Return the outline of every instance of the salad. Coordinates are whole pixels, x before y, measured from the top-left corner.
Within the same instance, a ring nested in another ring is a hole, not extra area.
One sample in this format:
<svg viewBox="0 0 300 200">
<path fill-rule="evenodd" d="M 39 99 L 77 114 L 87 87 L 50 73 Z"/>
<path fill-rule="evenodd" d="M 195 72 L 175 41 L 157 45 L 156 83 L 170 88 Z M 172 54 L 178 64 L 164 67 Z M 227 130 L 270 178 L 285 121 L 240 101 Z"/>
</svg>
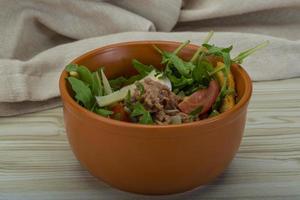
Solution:
<svg viewBox="0 0 300 200">
<path fill-rule="evenodd" d="M 74 93 L 74 99 L 83 107 L 99 115 L 109 118 L 128 122 L 144 124 L 156 124 L 160 125 L 169 124 L 178 124 L 201 120 L 208 118 L 213 117 L 229 110 L 236 104 L 236 85 L 233 74 L 231 72 L 231 66 L 242 63 L 243 59 L 251 54 L 267 45 L 268 41 L 260 44 L 239 54 L 236 58 L 231 58 L 230 53 L 232 46 L 224 48 L 215 46 L 208 43 L 214 32 L 210 32 L 202 44 L 194 54 L 190 60 L 184 60 L 177 54 L 191 42 L 186 41 L 179 45 L 172 53 L 159 48 L 155 44 L 153 47 L 161 57 L 164 68 L 162 72 L 151 65 L 146 65 L 135 59 L 132 60 L 132 66 L 138 73 L 130 77 L 122 76 L 112 79 L 108 79 L 105 74 L 105 68 L 101 67 L 92 72 L 85 66 L 74 64 L 67 65 L 65 69 L 68 73 L 67 79 Z"/>
</svg>

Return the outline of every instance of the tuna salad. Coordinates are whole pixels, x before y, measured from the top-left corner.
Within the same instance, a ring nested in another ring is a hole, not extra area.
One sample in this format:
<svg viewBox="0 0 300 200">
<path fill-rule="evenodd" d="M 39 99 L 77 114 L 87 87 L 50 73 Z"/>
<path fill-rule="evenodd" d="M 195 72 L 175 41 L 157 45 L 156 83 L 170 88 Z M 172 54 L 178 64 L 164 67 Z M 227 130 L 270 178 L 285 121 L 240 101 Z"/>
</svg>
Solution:
<svg viewBox="0 0 300 200">
<path fill-rule="evenodd" d="M 174 51 L 170 52 L 153 45 L 153 47 L 161 56 L 164 69 L 160 70 L 151 65 L 143 63 L 135 59 L 132 60 L 132 67 L 136 70 L 137 74 L 130 76 L 121 76 L 110 79 L 106 77 L 104 66 L 93 72 L 83 65 L 73 64 L 67 65 L 65 69 L 69 75 L 67 79 L 74 93 L 74 99 L 83 107 L 99 115 L 112 119 L 134 123 L 165 125 L 186 123 L 205 119 L 216 116 L 233 108 L 236 103 L 236 85 L 234 77 L 231 71 L 231 66 L 240 64 L 246 57 L 267 45 L 267 42 L 262 43 L 237 55 L 235 58 L 231 58 L 230 53 L 233 47 L 219 47 L 208 44 L 213 33 L 211 31 L 189 61 L 185 60 L 178 55 L 191 41 L 182 42 Z"/>
</svg>

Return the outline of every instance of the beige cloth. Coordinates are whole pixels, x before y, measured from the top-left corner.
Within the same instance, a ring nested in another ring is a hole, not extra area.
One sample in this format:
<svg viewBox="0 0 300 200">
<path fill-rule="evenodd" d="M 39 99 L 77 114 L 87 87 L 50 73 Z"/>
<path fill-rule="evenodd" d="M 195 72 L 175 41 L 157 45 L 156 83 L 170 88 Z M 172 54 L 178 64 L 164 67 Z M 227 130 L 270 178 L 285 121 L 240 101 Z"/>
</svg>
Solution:
<svg viewBox="0 0 300 200">
<path fill-rule="evenodd" d="M 254 80 L 269 80 L 295 77 L 300 76 L 299 58 L 300 54 L 300 0 L 291 1 L 271 0 L 266 1 L 234 0 L 221 1 L 215 0 L 193 0 L 182 2 L 178 0 L 161 1 L 157 0 L 151 1 L 145 0 L 117 1 L 51 0 L 1 0 L 0 5 L 0 62 L 0 116 L 5 116 L 40 110 L 59 105 L 58 78 L 65 65 L 76 57 L 90 50 L 108 44 L 126 41 L 150 39 L 172 40 L 181 41 L 190 39 L 195 43 L 200 44 L 206 34 L 205 31 L 210 30 L 223 31 L 215 33 L 212 43 L 223 46 L 233 44 L 235 48 L 233 54 L 265 40 L 270 40 L 271 45 L 246 61 L 244 65 Z M 174 30 L 179 31 L 202 31 L 200 32 L 161 33 Z"/>
</svg>

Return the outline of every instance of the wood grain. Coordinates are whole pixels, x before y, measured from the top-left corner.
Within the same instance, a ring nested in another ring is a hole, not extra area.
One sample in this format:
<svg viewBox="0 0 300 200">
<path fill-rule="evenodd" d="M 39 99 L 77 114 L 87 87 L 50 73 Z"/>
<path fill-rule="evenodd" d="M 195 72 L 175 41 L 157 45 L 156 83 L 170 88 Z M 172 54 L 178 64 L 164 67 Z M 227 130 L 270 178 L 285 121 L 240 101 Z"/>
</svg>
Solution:
<svg viewBox="0 0 300 200">
<path fill-rule="evenodd" d="M 74 157 L 67 141 L 63 124 L 61 108 L 54 109 L 37 113 L 8 118 L 0 118 L 0 199 L 4 200 L 19 199 L 17 200 L 54 199 L 76 200 L 82 199 L 93 200 L 91 199 L 112 200 L 118 199 L 127 200 L 140 199 L 144 200 L 151 199 L 189 199 L 193 200 L 200 199 L 300 199 L 300 78 L 287 80 L 255 83 L 253 97 L 250 105 L 246 129 L 242 144 L 236 157 L 226 172 L 213 183 L 207 186 L 179 195 L 149 197 L 126 193 L 112 188 L 92 177 L 86 170 L 82 168 Z"/>
</svg>

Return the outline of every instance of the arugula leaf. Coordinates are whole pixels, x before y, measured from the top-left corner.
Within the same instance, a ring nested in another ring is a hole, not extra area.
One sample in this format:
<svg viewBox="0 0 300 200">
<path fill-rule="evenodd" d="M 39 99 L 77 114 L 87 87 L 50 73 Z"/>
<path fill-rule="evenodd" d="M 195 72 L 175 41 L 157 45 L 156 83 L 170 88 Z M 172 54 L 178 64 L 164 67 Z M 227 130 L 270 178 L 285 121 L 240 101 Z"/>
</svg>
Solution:
<svg viewBox="0 0 300 200">
<path fill-rule="evenodd" d="M 153 124 L 153 122 L 150 112 L 145 112 L 141 117 L 139 123 L 144 124 Z"/>
<path fill-rule="evenodd" d="M 218 47 L 214 45 L 207 44 L 203 44 L 203 46 L 207 48 L 208 50 L 207 54 L 212 54 L 220 56 L 224 55 L 222 54 L 225 53 L 230 53 L 230 52 L 232 49 L 233 48 L 232 45 L 226 48 L 220 47 Z"/>
<path fill-rule="evenodd" d="M 137 75 L 136 75 L 129 77 L 125 83 L 125 85 L 133 84 L 135 82 L 139 80 L 140 80 L 146 76 L 139 74 Z"/>
<path fill-rule="evenodd" d="M 75 99 L 82 103 L 84 106 L 85 107 L 90 110 L 93 105 L 94 99 L 93 95 L 92 94 L 91 89 L 82 81 L 76 78 L 72 77 L 68 77 L 67 79 L 71 85 L 72 89 L 75 93 Z"/>
<path fill-rule="evenodd" d="M 220 71 L 224 70 L 225 69 L 225 65 L 223 65 L 219 67 L 213 68 L 211 64 L 211 68 L 212 67 L 209 71 L 208 69 L 208 73 L 211 77 L 212 76 Z"/>
<path fill-rule="evenodd" d="M 179 45 L 173 52 L 173 54 L 177 55 L 175 54 L 177 54 L 185 47 L 190 43 L 190 40 L 188 40 L 184 42 Z"/>
<path fill-rule="evenodd" d="M 81 80 L 90 86 L 94 85 L 93 84 L 93 79 L 92 74 L 88 68 L 82 65 L 80 65 L 79 67 L 78 65 L 77 71 L 79 75 L 80 80 Z"/>
<path fill-rule="evenodd" d="M 132 117 L 140 117 L 139 119 L 139 123 L 146 124 L 153 124 L 153 122 L 150 112 L 145 109 L 143 105 L 139 102 L 138 102 L 133 105 L 133 110 L 130 115 Z"/>
<path fill-rule="evenodd" d="M 189 113 L 189 115 L 194 116 L 198 116 L 201 112 L 203 110 L 203 106 L 202 105 L 198 107 Z"/>
<path fill-rule="evenodd" d="M 190 61 L 192 63 L 196 62 L 200 56 L 200 58 L 201 60 L 204 55 L 204 51 L 206 49 L 202 47 L 204 46 L 200 46 L 194 54 Z M 211 38 L 212 37 L 214 32 L 212 31 L 211 30 L 205 38 L 202 44 L 204 44 L 208 43 Z"/>
<path fill-rule="evenodd" d="M 132 77 L 127 78 L 123 76 L 117 77 L 119 78 L 109 80 L 109 83 L 114 90 L 118 90 L 119 89 L 123 86 L 125 85 L 129 85 L 139 80 L 140 80 L 146 76 L 152 71 L 154 70 L 154 66 L 150 65 L 149 66 L 142 63 L 135 59 L 132 62 L 133 67 L 137 70 L 139 74 L 131 76 Z"/>
<path fill-rule="evenodd" d="M 192 73 L 191 73 L 195 67 L 195 65 L 191 62 L 187 62 L 178 57 L 176 54 L 177 54 L 191 41 L 187 41 L 183 43 L 172 52 L 163 51 L 158 48 L 157 46 L 153 45 L 157 52 L 158 51 L 162 56 L 162 64 L 166 64 L 165 71 L 164 69 L 164 74 L 170 81 L 172 85 L 172 89 L 174 90 L 186 87 L 186 86 L 190 85 L 194 82 L 193 80 Z"/>
<path fill-rule="evenodd" d="M 195 68 L 192 73 L 194 80 L 200 84 L 207 86 L 208 86 L 211 79 L 211 77 L 209 73 L 213 68 L 211 64 L 209 62 L 205 61 L 200 61 Z"/>
<path fill-rule="evenodd" d="M 130 77 L 127 80 L 127 78 L 122 76 L 115 79 L 108 80 L 110 85 L 113 89 L 115 91 L 120 89 L 124 86 L 132 84 L 135 82 L 140 80 L 145 77 L 145 75 L 137 74 L 139 75 L 134 75 Z"/>
<path fill-rule="evenodd" d="M 167 65 L 172 66 L 177 69 L 180 74 L 186 77 L 190 74 L 191 68 L 187 66 L 183 60 L 173 53 L 167 52 L 163 52 L 163 62 L 167 62 Z M 190 64 L 189 66 L 191 66 Z"/>
<path fill-rule="evenodd" d="M 166 66 L 165 71 L 164 69 L 164 74 L 170 81 L 172 85 L 172 90 L 181 89 L 187 86 L 192 84 L 194 81 L 191 75 L 188 77 L 183 76 L 178 72 L 176 68 L 173 68 L 169 66 Z"/>
<path fill-rule="evenodd" d="M 254 47 L 242 52 L 236 57 L 231 61 L 233 61 L 240 64 L 243 62 L 243 58 L 244 59 L 258 50 L 263 48 L 267 46 L 270 42 L 268 41 L 266 41 Z"/>
<path fill-rule="evenodd" d="M 181 91 L 184 92 L 185 95 L 188 96 L 197 91 L 200 89 L 203 89 L 208 87 L 200 84 L 195 83 L 195 84 L 188 86 L 187 87 L 182 89 Z"/>
<path fill-rule="evenodd" d="M 132 106 L 134 106 L 133 110 L 130 115 L 132 116 L 130 117 L 136 117 L 144 114 L 146 110 L 145 109 L 143 105 L 139 102 L 136 103 Z"/>
<path fill-rule="evenodd" d="M 96 113 L 102 116 L 107 117 L 113 114 L 113 111 L 103 108 L 99 108 L 95 110 Z"/>
<path fill-rule="evenodd" d="M 138 90 L 139 92 L 140 90 L 140 95 L 143 95 L 145 91 L 144 86 L 144 85 L 137 81 L 136 83 L 135 83 Z"/>
<path fill-rule="evenodd" d="M 153 45 L 153 46 L 162 56 L 162 64 L 166 64 L 168 68 L 168 66 L 170 66 L 176 68 L 180 74 L 184 76 L 188 76 L 194 67 L 193 63 L 189 62 L 186 62 L 177 56 L 177 55 L 184 47 L 190 43 L 190 41 L 188 40 L 184 42 L 173 51 L 174 52 L 169 52 L 160 50 L 157 46 Z"/>
<path fill-rule="evenodd" d="M 218 56 L 222 56 L 224 61 L 225 67 L 225 72 L 226 70 L 225 76 L 227 76 L 227 75 L 230 70 L 231 64 L 230 51 L 232 50 L 232 46 L 225 48 L 219 47 L 215 47 L 217 46 L 207 44 L 203 44 L 203 46 L 207 48 L 208 50 L 207 54 L 212 54 Z"/>
<path fill-rule="evenodd" d="M 183 61 L 185 66 L 189 71 L 190 73 L 196 66 L 191 62 L 189 62 Z"/>
<path fill-rule="evenodd" d="M 173 92 L 178 96 L 181 97 L 185 97 L 186 95 L 184 91 L 182 90 L 180 91 L 178 91 L 177 93 Z"/>
<path fill-rule="evenodd" d="M 111 87 L 114 91 L 118 90 L 122 87 L 124 86 L 127 81 L 127 78 L 123 77 L 125 76 L 122 76 L 118 77 L 114 79 L 109 80 L 109 83 Z"/>
<path fill-rule="evenodd" d="M 76 64 L 70 63 L 72 64 L 68 64 L 65 68 L 66 71 L 68 72 L 77 71 L 78 65 Z"/>
<path fill-rule="evenodd" d="M 230 51 L 232 50 L 232 46 L 231 46 L 227 48 L 217 47 L 213 45 L 205 44 L 203 44 L 208 50 L 207 54 L 212 54 L 217 56 L 221 56 L 223 57 L 224 65 L 225 65 L 224 72 L 224 84 L 221 89 L 221 91 L 217 98 L 215 104 L 214 102 L 213 108 L 214 110 L 218 110 L 220 107 L 223 99 L 225 95 L 224 94 L 227 89 L 227 78 L 230 71 L 231 64 L 232 62 L 230 56 Z"/>
<path fill-rule="evenodd" d="M 228 76 L 229 71 L 230 73 L 231 61 L 230 54 L 227 52 L 223 52 L 223 56 L 222 54 L 223 58 L 225 67 L 225 71 L 224 75 L 227 76 Z"/>
<path fill-rule="evenodd" d="M 158 53 L 162 55 L 163 54 L 162 50 L 158 48 L 154 43 L 152 46 Z"/>
<path fill-rule="evenodd" d="M 129 89 L 128 92 L 124 100 L 124 104 L 125 104 L 127 108 L 131 110 L 132 108 L 131 96 L 131 92 Z"/>
<path fill-rule="evenodd" d="M 147 75 L 152 71 L 154 70 L 154 67 L 151 65 L 149 65 L 149 66 L 142 63 L 135 59 L 133 59 L 132 62 L 133 67 L 137 70 L 139 74 L 146 76 Z"/>
<path fill-rule="evenodd" d="M 182 76 L 179 78 L 178 78 L 174 75 L 170 73 L 167 73 L 167 76 L 170 81 L 171 81 L 173 90 L 176 89 L 181 89 L 187 86 L 192 84 L 194 82 L 193 78 L 187 78 Z"/>
</svg>

